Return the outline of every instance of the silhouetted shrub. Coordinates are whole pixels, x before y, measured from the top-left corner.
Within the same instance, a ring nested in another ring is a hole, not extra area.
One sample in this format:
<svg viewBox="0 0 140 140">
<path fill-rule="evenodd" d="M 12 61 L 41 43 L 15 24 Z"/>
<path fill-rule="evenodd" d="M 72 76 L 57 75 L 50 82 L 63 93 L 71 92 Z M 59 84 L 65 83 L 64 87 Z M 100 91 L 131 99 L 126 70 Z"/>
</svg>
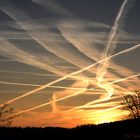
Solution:
<svg viewBox="0 0 140 140">
<path fill-rule="evenodd" d="M 4 105 L 0 106 L 0 127 L 10 127 L 13 120 L 16 116 L 11 117 L 7 117 L 15 112 L 13 112 L 14 109 L 13 108 L 9 108 L 8 105 L 9 104 L 2 104 Z"/>
<path fill-rule="evenodd" d="M 136 118 L 140 118 L 140 90 L 135 90 L 133 93 L 133 94 L 124 95 L 124 102 L 122 103 L 126 106 L 122 109 L 127 110 L 131 113 L 126 117 L 136 119 Z"/>
</svg>

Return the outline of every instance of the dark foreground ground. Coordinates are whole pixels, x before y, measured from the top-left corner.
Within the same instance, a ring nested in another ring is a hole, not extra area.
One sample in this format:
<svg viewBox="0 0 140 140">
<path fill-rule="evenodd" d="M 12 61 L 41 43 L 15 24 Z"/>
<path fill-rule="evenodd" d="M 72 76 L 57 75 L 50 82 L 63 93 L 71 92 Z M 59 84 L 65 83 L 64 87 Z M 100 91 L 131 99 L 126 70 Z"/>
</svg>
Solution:
<svg viewBox="0 0 140 140">
<path fill-rule="evenodd" d="M 81 140 L 79 139 L 92 140 L 100 140 L 98 139 L 107 140 L 109 139 L 114 140 L 121 140 L 125 139 L 129 140 L 133 140 L 137 139 L 140 140 L 140 119 L 136 119 L 138 120 L 130 120 L 117 122 L 104 124 L 96 125 L 87 125 L 79 126 L 75 128 L 70 129 L 62 128 L 49 127 L 45 128 L 0 128 L 0 140 L 33 140 L 37 139 L 40 140 L 48 140 L 55 139 L 59 140 L 64 139 L 71 139 L 76 140 L 74 139 Z"/>
</svg>

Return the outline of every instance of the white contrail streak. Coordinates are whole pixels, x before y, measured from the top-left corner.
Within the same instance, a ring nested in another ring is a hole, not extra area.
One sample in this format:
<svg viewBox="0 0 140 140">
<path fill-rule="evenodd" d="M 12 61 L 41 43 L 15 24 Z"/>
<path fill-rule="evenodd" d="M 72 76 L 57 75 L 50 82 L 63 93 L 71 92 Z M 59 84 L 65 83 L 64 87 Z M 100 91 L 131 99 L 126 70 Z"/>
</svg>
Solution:
<svg viewBox="0 0 140 140">
<path fill-rule="evenodd" d="M 87 103 L 84 105 L 72 108 L 72 109 L 65 111 L 66 112 L 77 110 L 77 109 L 89 107 L 91 104 L 92 106 L 93 107 L 98 106 L 94 103 L 99 103 L 103 101 L 105 101 L 105 99 L 99 99 L 99 100 L 88 102 L 90 103 Z M 38 106 L 31 108 L 32 109 L 22 111 L 21 113 L 19 112 L 16 114 L 14 115 L 17 115 L 28 112 L 28 111 L 32 111 L 32 110 L 40 108 L 47 105 L 51 104 L 51 102 L 47 102 L 49 103 L 42 104 Z M 129 79 L 132 78 L 139 76 L 140 76 L 140 74 L 135 74 L 137 75 L 134 75 L 124 78 L 117 80 L 108 84 L 108 85 L 112 85 L 112 84 L 124 81 Z M 62 98 L 60 98 L 54 102 L 62 101 L 63 100 L 71 97 L 77 95 L 77 92 L 76 94 L 72 94 L 68 96 L 66 96 Z M 120 96 L 122 95 L 116 97 L 112 97 L 111 99 L 115 99 L 123 96 Z M 94 104 L 96 105 L 93 105 Z"/>
<path fill-rule="evenodd" d="M 0 84 L 2 84 L 6 85 L 4 84 L 8 85 L 12 85 L 21 86 L 25 86 L 38 87 L 42 86 L 43 85 L 36 84 L 32 84 L 22 83 L 12 82 L 4 81 L 0 81 Z M 62 89 L 69 89 L 78 90 L 76 89 L 82 90 L 86 88 L 71 87 L 59 86 L 50 86 L 47 88 L 51 88 Z M 98 90 L 97 88 L 97 90 L 93 88 L 89 88 L 89 90 L 87 87 L 86 91 L 96 91 L 94 90 L 98 91 L 102 91 L 100 90 Z"/>
<path fill-rule="evenodd" d="M 122 17 L 123 19 L 123 13 L 124 15 L 127 5 L 127 4 L 129 0 L 124 0 L 118 13 L 113 26 L 112 25 L 111 31 L 109 35 L 105 50 L 103 58 L 105 58 L 109 55 L 107 54 L 111 55 L 113 51 L 116 46 L 116 44 L 112 44 L 113 40 L 119 38 L 116 35 L 118 29 L 120 25 L 119 23 L 121 19 Z M 97 74 L 98 86 L 105 89 L 108 93 L 107 98 L 108 99 L 112 96 L 114 92 L 114 88 L 110 86 L 102 86 L 102 82 L 106 73 L 109 63 L 110 60 L 106 60 L 102 63 L 104 64 L 101 64 L 101 67 L 99 66 Z"/>
<path fill-rule="evenodd" d="M 60 98 L 56 100 L 54 101 L 56 102 L 52 101 L 48 102 L 34 107 L 26 110 L 24 110 L 20 112 L 18 112 L 12 115 L 8 116 L 9 117 L 15 116 L 16 115 L 23 114 L 23 113 L 31 111 L 42 107 L 50 104 L 64 100 L 69 98 L 80 94 L 84 92 L 85 90 L 86 92 L 86 87 L 85 89 L 79 92 L 77 92 L 73 94 L 71 94 L 67 96 Z"/>
<path fill-rule="evenodd" d="M 101 87 L 108 86 L 121 82 L 125 81 L 129 79 L 134 78 L 140 76 L 140 72 L 139 74 L 137 74 L 127 77 L 119 79 L 109 83 L 101 85 L 103 86 Z M 108 95 L 107 97 L 102 99 L 103 98 L 100 99 L 87 104 L 87 106 L 94 103 L 98 103 L 99 102 L 108 100 Z"/>
<path fill-rule="evenodd" d="M 82 64 L 76 57 L 76 60 L 73 59 L 75 58 L 66 52 L 62 54 L 66 54 L 68 55 L 64 56 L 60 54 L 59 56 L 59 54 L 60 50 L 59 50 L 56 52 L 57 49 L 60 48 L 59 46 L 55 49 L 52 48 L 54 47 L 50 47 L 46 45 L 47 43 L 48 42 L 43 42 L 45 41 L 41 39 L 39 33 L 40 35 L 40 32 L 32 31 L 30 29 L 31 24 L 33 28 L 33 26 L 35 26 L 34 22 L 32 20 L 29 22 L 29 26 L 26 22 L 25 25 L 22 23 L 21 22 L 19 16 L 18 16 L 13 12 L 11 11 L 10 13 L 5 10 L 5 8 L 2 8 L 3 11 L 12 18 L 14 19 L 17 24 L 21 26 L 21 28 L 28 30 L 30 31 L 27 31 L 31 36 L 36 41 L 43 47 L 53 53 L 57 56 L 62 58 L 71 63 L 81 68 L 82 68 L 90 64 L 89 62 L 87 63 L 84 62 L 86 61 L 82 61 Z M 25 15 L 24 16 L 25 20 L 26 18 L 28 19 L 29 17 Z M 72 58 L 72 60 L 68 59 L 71 58 Z M 61 51 L 62 53 L 64 50 Z M 69 57 L 66 57 L 68 56 L 69 55 Z M 44 35 L 45 37 L 45 34 Z"/>
<path fill-rule="evenodd" d="M 108 56 L 107 55 L 110 49 L 112 50 L 110 52 L 111 54 L 114 49 L 116 45 L 113 45 L 113 48 L 112 45 L 112 41 L 115 39 L 117 30 L 119 27 L 119 23 L 122 17 L 124 12 L 125 12 L 125 7 L 128 2 L 128 0 L 124 0 L 124 2 L 123 2 L 119 11 L 115 20 L 114 24 L 111 29 L 111 31 L 109 35 L 105 50 L 104 55 L 106 56 L 103 56 L 104 58 Z M 100 86 L 104 76 L 106 72 L 106 68 L 107 68 L 109 62 L 108 61 L 107 59 L 106 61 L 104 61 L 101 67 L 99 65 L 99 69 L 97 74 L 98 84 Z"/>
<path fill-rule="evenodd" d="M 136 45 L 130 48 L 123 51 L 117 53 L 113 55 L 99 61 L 98 62 L 91 65 L 89 65 L 89 66 L 74 72 L 64 76 L 51 82 L 39 87 L 39 88 L 33 90 L 22 95 L 10 100 L 11 101 L 7 101 L 8 105 L 9 104 L 17 100 L 32 94 L 37 92 L 56 83 L 66 79 L 67 78 L 71 77 L 72 76 L 83 72 L 91 68 L 96 65 L 105 61 L 106 60 L 108 60 L 112 58 L 121 54 L 129 52 L 136 49 L 140 47 L 140 44 L 139 44 L 137 45 Z"/>
<path fill-rule="evenodd" d="M 76 75 L 74 74 L 78 74 L 86 70 L 91 68 L 96 65 L 103 62 L 103 61 L 108 60 L 112 58 L 122 54 L 127 53 L 136 49 L 140 47 L 140 44 L 138 44 L 130 48 L 117 53 L 113 55 L 101 60 L 98 62 L 88 66 L 89 67 L 86 67 L 80 70 L 74 72 L 70 74 L 66 75 L 65 76 L 53 81 L 42 86 L 33 90 L 22 95 L 8 101 L 6 103 L 10 104 L 11 103 L 17 100 L 27 96 L 35 93 L 52 85 L 65 79 L 70 77 L 71 76 Z M 36 109 L 47 105 L 53 102 L 47 102 L 49 103 L 45 103 L 29 109 L 25 110 L 20 113 L 17 114 L 20 114 Z M 68 98 L 67 96 L 65 97 L 63 97 L 63 99 L 67 98 Z M 59 100 L 58 98 L 58 102 L 60 100 L 62 100 L 61 98 Z M 72 96 L 74 95 L 69 95 Z"/>
<path fill-rule="evenodd" d="M 8 41 L 4 39 L 3 39 L 1 40 L 0 41 L 0 54 L 5 57 L 5 56 L 9 58 L 13 58 L 12 59 L 17 61 L 23 63 L 39 68 L 44 70 L 48 70 L 57 74 L 60 73 L 58 74 L 64 75 L 64 73 L 44 63 L 39 61 L 38 58 L 35 58 L 37 57 L 25 51 L 18 48 L 13 45 Z"/>
<path fill-rule="evenodd" d="M 110 85 L 114 84 L 115 83 L 121 82 L 125 80 L 127 80 L 131 78 L 134 78 L 140 76 L 140 74 L 136 74 L 125 78 L 119 79 L 115 81 L 105 84 L 103 84 L 103 86 Z"/>
<path fill-rule="evenodd" d="M 119 27 L 119 23 L 121 19 L 122 18 L 124 13 L 125 13 L 125 9 L 126 5 L 127 4 L 129 0 L 124 0 L 123 4 L 122 5 L 116 18 L 113 26 L 112 27 L 109 37 L 106 47 L 105 54 L 106 56 L 110 48 L 113 50 L 115 48 L 111 48 L 111 46 L 112 42 L 116 35 L 116 33 Z"/>
<path fill-rule="evenodd" d="M 17 74 L 21 74 L 32 75 L 37 76 L 41 76 L 45 77 L 43 76 L 48 77 L 60 77 L 58 75 L 52 74 L 39 73 L 31 72 L 33 73 L 29 72 L 25 72 L 21 71 L 23 72 L 19 71 L 12 71 L 4 70 L 0 70 L 0 73 L 8 73 L 12 74 L 10 73 Z"/>
<path fill-rule="evenodd" d="M 60 34 L 57 34 L 51 31 L 50 30 L 45 24 L 45 26 L 38 23 L 32 19 L 27 15 L 19 9 L 15 7 L 6 7 L 0 6 L 1 10 L 6 14 L 12 18 L 16 23 L 22 27 L 22 29 L 26 30 L 33 39 L 44 48 L 56 56 L 76 66 L 80 68 L 82 68 L 92 63 L 93 63 L 93 61 L 82 54 L 78 51 L 72 49 L 73 46 L 66 41 L 64 39 Z M 36 30 L 32 28 L 36 28 L 37 25 L 41 30 L 37 29 Z M 55 42 L 51 40 L 60 40 L 56 42 Z M 64 47 L 67 45 L 72 46 L 70 47 Z M 43 28 L 46 32 L 42 32 L 42 31 Z M 24 18 L 25 22 L 21 22 Z M 44 36 L 46 37 L 45 40 L 41 38 L 44 38 Z M 16 8 L 16 13 L 15 11 L 13 8 Z M 22 19 L 21 16 L 21 15 L 23 15 Z M 26 22 L 27 19 L 28 22 Z M 20 12 L 20 16 L 19 14 Z M 76 56 L 78 57 L 75 57 Z"/>
<path fill-rule="evenodd" d="M 92 42 L 88 40 L 84 41 L 86 39 L 91 38 L 86 36 L 85 35 L 86 30 L 83 29 L 86 26 L 82 26 L 85 25 L 81 23 L 81 21 L 80 20 L 77 24 L 78 19 L 76 22 L 71 21 L 66 23 L 66 32 L 65 29 L 63 31 L 63 23 L 62 23 L 58 24 L 60 25 L 62 24 L 62 26 L 58 26 L 62 35 L 67 41 L 71 43 L 82 53 L 89 58 L 95 61 L 99 61 L 98 57 L 100 52 L 101 51 L 96 50 L 95 48 L 92 50 L 93 47 L 89 46 L 89 42 Z M 67 17 L 68 16 L 70 16 L 69 12 L 70 13 L 67 9 L 63 10 L 65 9 L 57 3 L 50 2 L 43 0 L 31 0 L 38 3 L 44 6 L 48 9 L 49 5 L 51 8 L 51 9 L 57 13 L 59 13 L 59 12 L 63 15 L 65 13 L 67 13 Z M 126 12 L 127 8 L 126 10 L 125 5 L 127 3 L 123 3 L 121 7 L 118 15 L 116 19 L 116 23 L 118 19 L 119 21 L 119 16 L 120 16 L 122 20 L 123 15 L 121 15 L 121 12 L 124 13 L 123 10 L 124 7 Z M 115 65 L 116 66 L 115 68 L 117 69 L 123 70 L 127 70 L 127 69 L 120 66 L 118 66 L 112 63 L 112 67 L 113 69 Z M 95 23 L 92 23 L 96 25 L 93 26 L 95 26 L 104 28 L 108 28 L 109 26 L 102 24 L 99 26 L 99 23 L 95 24 Z M 79 32 L 77 32 L 79 28 L 82 28 L 83 34 L 81 36 L 81 31 L 79 36 Z M 100 35 L 95 33 L 92 37 L 92 41 L 93 40 L 93 36 L 94 38 L 98 38 L 95 35 L 96 34 L 97 36 Z M 76 39 L 79 39 L 80 43 L 76 41 Z M 129 76 L 125 73 L 122 73 L 126 76 Z M 67 31 L 67 30 L 70 31 L 70 35 Z M 74 19 L 76 19 L 76 17 L 74 18 L 74 15 L 72 15 Z M 71 22 L 73 22 L 72 24 L 68 24 Z M 84 33 L 84 37 L 82 38 L 81 38 L 83 35 Z M 65 21 L 64 23 L 64 28 L 65 26 Z M 72 35 L 74 37 L 71 37 L 71 33 Z M 89 35 L 89 31 L 87 34 Z M 93 43 L 91 44 L 93 45 Z M 96 39 L 95 40 L 96 42 Z M 112 74 L 113 76 L 113 73 Z"/>
<path fill-rule="evenodd" d="M 85 106 L 85 108 L 90 106 L 91 104 L 93 108 L 94 107 L 97 105 L 94 103 L 99 103 L 106 100 L 107 99 L 102 98 L 104 99 L 99 99 L 95 101 L 90 101 L 92 102 L 87 103 L 84 105 L 75 107 L 67 111 L 72 111 L 76 109 L 84 108 Z M 118 80 L 105 84 L 105 86 L 108 85 L 112 85 L 120 82 L 125 81 L 129 79 L 134 78 L 140 76 L 140 74 L 136 74 L 125 78 L 122 78 Z M 117 97 L 118 99 L 118 97 L 122 97 L 122 95 L 118 96 Z M 117 98 L 116 97 L 112 97 L 111 99 Z M 93 105 L 94 104 L 96 105 Z"/>
<path fill-rule="evenodd" d="M 34 86 L 37 87 L 42 85 L 34 84 L 30 84 L 22 83 L 12 82 L 4 81 L 0 81 L 0 84 L 12 85 L 21 86 Z"/>
<path fill-rule="evenodd" d="M 43 64 L 46 65 L 46 69 L 44 69 L 55 73 L 60 75 L 64 75 L 64 73 L 58 70 L 57 70 L 51 66 L 47 64 Z M 11 17 L 21 28 L 25 29 L 24 25 L 20 22 L 16 21 L 15 17 L 10 14 L 10 13 L 5 10 L 2 10 L 3 12 Z M 32 33 L 28 32 L 31 37 L 40 45 L 45 48 L 46 48 L 46 45 L 40 41 L 37 37 L 35 37 Z M 19 50 L 18 47 L 17 49 Z M 0 41 L 1 41 L 1 40 L 0 39 Z M 32 54 L 31 53 L 31 55 L 32 55 Z M 33 56 L 32 57 L 33 59 Z M 26 61 L 25 60 L 25 62 L 26 62 Z M 47 69 L 47 67 L 48 67 L 48 68 Z"/>
<path fill-rule="evenodd" d="M 63 113 L 72 111 L 82 108 L 89 107 L 91 104 L 93 108 L 94 106 L 99 105 L 96 103 L 99 103 L 105 100 L 93 100 L 95 101 L 91 101 L 83 105 L 78 106 L 74 107 L 71 109 L 65 111 L 65 112 Z M 116 97 L 117 96 L 110 98 L 110 100 L 115 99 L 117 99 L 123 96 L 118 96 Z"/>
<path fill-rule="evenodd" d="M 103 38 L 104 35 L 105 37 L 105 33 L 95 32 L 96 33 L 91 33 L 89 34 L 86 29 L 85 26 L 82 26 L 82 28 L 79 24 L 81 23 L 77 22 L 79 23 L 75 24 L 73 22 L 72 26 L 70 23 L 64 23 L 64 26 L 63 24 L 58 26 L 58 28 L 60 31 L 62 35 L 67 41 L 71 43 L 82 53 L 93 60 L 97 62 L 100 58 L 99 54 L 102 52 L 96 48 L 96 43 L 95 45 L 96 39 L 97 38 Z M 129 76 L 128 72 L 133 74 L 133 72 L 129 70 L 129 69 L 122 66 L 117 65 L 113 62 L 111 62 L 110 67 L 112 69 L 116 71 L 116 69 L 118 69 L 120 70 L 116 72 L 126 77 Z M 108 73 L 110 77 L 111 76 L 119 78 L 116 75 L 112 73 Z M 103 43 L 103 40 L 102 41 Z"/>
</svg>

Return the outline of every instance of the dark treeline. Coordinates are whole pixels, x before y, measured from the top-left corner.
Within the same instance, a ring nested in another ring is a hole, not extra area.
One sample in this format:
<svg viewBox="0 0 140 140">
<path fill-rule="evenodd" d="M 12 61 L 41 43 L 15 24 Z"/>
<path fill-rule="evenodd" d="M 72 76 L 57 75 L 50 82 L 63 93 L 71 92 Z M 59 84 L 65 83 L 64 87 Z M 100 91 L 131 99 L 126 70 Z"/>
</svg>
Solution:
<svg viewBox="0 0 140 140">
<path fill-rule="evenodd" d="M 29 128 L 31 127 L 23 128 L 7 128 L 1 127 L 0 130 L 0 139 L 3 140 L 22 140 L 20 139 L 27 140 L 36 139 L 40 140 L 55 139 L 84 139 L 88 140 L 89 139 L 93 140 L 104 139 L 113 139 L 111 140 L 118 139 L 116 140 L 128 139 L 132 140 L 137 139 L 139 140 L 140 138 L 140 119 L 137 119 L 133 120 L 128 120 L 110 123 L 103 124 L 97 125 L 85 125 L 79 126 L 75 128 L 70 129 L 54 127 L 38 128 Z"/>
</svg>

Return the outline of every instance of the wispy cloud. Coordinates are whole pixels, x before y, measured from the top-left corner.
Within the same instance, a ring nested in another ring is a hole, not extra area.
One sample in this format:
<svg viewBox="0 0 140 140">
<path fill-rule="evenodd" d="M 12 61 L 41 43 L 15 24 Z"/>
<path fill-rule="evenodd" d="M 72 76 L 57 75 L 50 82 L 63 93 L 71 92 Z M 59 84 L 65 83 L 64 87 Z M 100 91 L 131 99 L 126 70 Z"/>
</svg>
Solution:
<svg viewBox="0 0 140 140">
<path fill-rule="evenodd" d="M 106 32 L 94 32 L 90 33 L 86 30 L 86 26 L 84 25 L 79 21 L 78 23 L 78 21 L 71 24 L 68 23 L 70 22 L 62 23 L 57 27 L 60 29 L 60 30 L 65 39 L 69 41 L 68 42 L 72 43 L 79 51 L 91 59 L 96 62 L 100 60 L 101 58 L 101 56 L 100 55 L 102 50 L 100 50 L 98 44 L 99 43 L 105 44 L 105 38 Z M 130 70 L 122 66 L 120 66 L 116 64 L 112 61 L 110 59 L 110 64 L 111 65 L 107 66 L 115 71 L 118 69 L 120 70 L 117 73 L 121 74 L 125 76 L 128 76 L 131 72 L 132 74 L 134 73 Z M 106 73 L 107 76 L 107 74 L 113 77 L 119 77 L 112 72 Z M 98 26 L 95 24 L 92 29 L 101 27 L 101 25 L 99 26 Z M 125 36 L 123 32 L 123 34 L 122 37 L 127 36 L 125 37 L 129 36 L 129 35 L 125 33 Z M 102 24 L 102 28 L 106 28 L 106 26 Z M 100 41 L 98 43 L 96 41 Z"/>
<path fill-rule="evenodd" d="M 111 29 L 106 45 L 105 49 L 103 53 L 103 58 L 107 58 L 106 57 L 111 55 L 116 46 L 116 44 L 112 44 L 113 39 L 114 40 L 117 40 L 118 38 L 116 34 L 118 29 L 120 28 L 119 26 L 121 25 L 120 21 L 123 20 L 124 16 L 124 15 L 126 12 L 127 9 L 128 11 L 127 7 L 127 3 L 130 1 L 128 0 L 124 0 L 124 1 L 121 6 L 117 15 L 115 19 L 115 21 Z M 106 60 L 99 66 L 97 74 L 98 86 L 103 88 L 108 92 L 107 99 L 108 99 L 112 96 L 114 92 L 114 88 L 110 86 L 105 85 L 107 86 L 102 85 L 102 81 L 104 81 L 104 76 L 106 73 L 107 69 L 109 65 L 109 61 L 111 60 Z"/>
<path fill-rule="evenodd" d="M 58 79 L 44 85 L 39 87 L 40 88 L 37 88 L 18 97 L 15 98 L 8 101 L 7 102 L 8 104 L 13 102 L 17 100 L 27 96 L 35 93 L 43 89 L 52 85 L 65 79 L 71 76 L 82 72 L 90 68 L 91 68 L 96 65 L 108 59 L 115 57 L 124 53 L 127 53 L 136 49 L 140 47 L 140 44 L 139 44 L 137 45 L 136 45 L 130 48 L 123 51 L 117 53 L 100 61 L 98 61 L 98 62 L 91 65 L 89 65 L 89 66 L 74 72 Z M 17 114 L 15 115 L 24 113 L 30 111 L 31 111 L 35 109 L 37 109 L 41 107 L 43 107 L 50 104 L 51 103 L 53 102 L 48 102 L 43 104 L 42 104 L 29 109 L 25 110 L 21 112 L 15 113 Z M 75 93 L 71 95 L 63 97 L 64 98 L 59 98 L 59 99 L 55 101 L 58 101 L 63 100 L 76 95 L 80 93 L 78 92 L 79 93 Z M 110 96 L 108 98 L 108 94 L 105 99 L 102 99 L 103 100 L 108 100 Z"/>
<path fill-rule="evenodd" d="M 34 66 L 41 69 L 46 70 L 50 70 L 51 72 L 58 73 L 63 73 L 61 72 L 60 72 L 54 68 L 46 64 L 39 61 L 34 55 L 30 54 L 29 53 L 22 50 L 16 47 L 8 41 L 4 39 L 2 40 L 0 40 L 1 44 L 0 49 L 0 54 L 3 56 L 17 61 L 23 63 L 33 66 Z"/>
<path fill-rule="evenodd" d="M 8 8 L 2 7 L 1 9 L 7 14 L 15 20 L 21 27 L 27 31 L 33 39 L 39 43 L 42 47 L 54 54 L 60 58 L 61 58 L 81 68 L 84 66 L 88 66 L 87 65 L 92 63 L 92 61 L 84 56 L 85 55 L 80 54 L 77 50 L 73 49 L 72 50 L 73 46 L 64 40 L 60 34 L 56 34 L 56 33 L 50 31 L 50 29 L 45 26 L 38 24 L 37 21 L 35 21 L 26 15 L 20 10 L 17 9 L 16 12 L 15 12 L 13 8 L 9 7 Z M 22 21 L 24 17 L 24 21 L 20 22 L 21 20 L 21 16 L 19 15 L 23 15 L 22 19 Z M 36 25 L 39 29 L 35 30 Z M 41 38 L 45 38 L 43 37 L 46 36 L 46 38 L 45 40 Z M 44 32 L 42 31 L 43 28 L 46 31 Z M 63 47 L 65 46 L 69 46 L 67 48 Z M 39 30 L 40 28 L 41 30 Z M 54 41 L 55 39 L 55 43 Z M 17 11 L 18 10 L 18 13 Z"/>
</svg>

